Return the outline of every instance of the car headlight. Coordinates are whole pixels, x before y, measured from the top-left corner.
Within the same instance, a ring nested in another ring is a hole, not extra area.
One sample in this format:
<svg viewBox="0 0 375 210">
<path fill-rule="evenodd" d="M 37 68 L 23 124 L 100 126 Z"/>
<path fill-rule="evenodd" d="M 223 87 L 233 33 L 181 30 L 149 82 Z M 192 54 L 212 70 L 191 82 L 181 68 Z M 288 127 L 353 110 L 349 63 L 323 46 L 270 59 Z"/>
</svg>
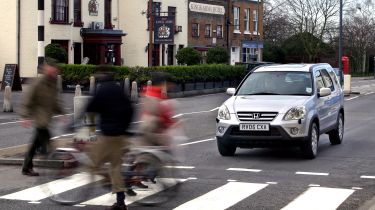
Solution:
<svg viewBox="0 0 375 210">
<path fill-rule="evenodd" d="M 304 118 L 306 114 L 306 110 L 304 106 L 299 106 L 297 107 L 291 108 L 286 114 L 284 117 L 284 120 L 297 120 L 302 119 Z"/>
<path fill-rule="evenodd" d="M 230 114 L 228 108 L 224 105 L 223 105 L 219 108 L 218 113 L 218 119 L 223 120 L 230 120 Z"/>
</svg>

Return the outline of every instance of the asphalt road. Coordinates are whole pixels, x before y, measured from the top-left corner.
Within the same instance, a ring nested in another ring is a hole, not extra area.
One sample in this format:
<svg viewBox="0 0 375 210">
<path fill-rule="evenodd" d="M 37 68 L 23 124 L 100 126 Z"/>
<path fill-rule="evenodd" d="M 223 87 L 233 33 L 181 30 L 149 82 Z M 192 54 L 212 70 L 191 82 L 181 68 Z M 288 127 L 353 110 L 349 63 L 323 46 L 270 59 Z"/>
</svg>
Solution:
<svg viewBox="0 0 375 210">
<path fill-rule="evenodd" d="M 183 178 L 190 178 L 182 186 L 176 198 L 160 207 L 149 208 L 130 205 L 130 209 L 273 209 L 326 209 L 357 209 L 365 205 L 375 197 L 375 139 L 374 135 L 375 121 L 375 93 L 369 93 L 346 98 L 345 105 L 346 120 L 344 141 L 341 145 L 331 146 L 326 135 L 322 135 L 319 147 L 319 156 L 313 160 L 303 159 L 299 149 L 238 149 L 234 157 L 223 157 L 219 155 L 214 138 L 215 132 L 215 118 L 217 113 L 215 109 L 229 97 L 224 94 L 217 94 L 179 99 L 179 108 L 177 112 L 184 121 L 185 130 L 191 144 L 183 146 L 185 156 L 181 164 L 186 169 L 174 169 L 180 171 Z M 0 170 L 0 209 L 102 209 L 111 202 L 104 201 L 96 205 L 88 205 L 77 207 L 70 206 L 66 207 L 58 206 L 45 199 L 34 202 L 27 200 L 31 193 L 30 188 L 36 185 L 36 178 L 21 176 L 19 167 L 7 166 L 1 166 Z M 14 124 L 0 125 L 1 141 L 5 138 L 18 141 L 10 146 L 28 142 L 30 132 Z M 25 189 L 29 191 L 21 198 L 27 201 L 1 198 Z"/>
</svg>

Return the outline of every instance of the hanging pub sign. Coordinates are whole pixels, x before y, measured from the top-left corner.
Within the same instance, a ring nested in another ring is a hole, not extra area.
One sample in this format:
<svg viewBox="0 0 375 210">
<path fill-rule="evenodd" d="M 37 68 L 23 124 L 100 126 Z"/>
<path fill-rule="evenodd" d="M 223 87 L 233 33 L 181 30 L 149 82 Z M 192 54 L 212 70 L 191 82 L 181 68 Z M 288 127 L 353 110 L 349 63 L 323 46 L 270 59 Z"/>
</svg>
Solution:
<svg viewBox="0 0 375 210">
<path fill-rule="evenodd" d="M 4 90 L 6 86 L 10 86 L 14 92 L 15 91 L 22 90 L 21 81 L 18 66 L 15 64 L 6 64 L 4 70 L 2 82 L 0 91 L 1 90 Z"/>
<path fill-rule="evenodd" d="M 174 16 L 155 16 L 154 21 L 154 43 L 157 44 L 174 44 L 174 31 L 175 33 L 174 26 Z"/>
<path fill-rule="evenodd" d="M 90 0 L 88 4 L 89 15 L 92 16 L 98 16 L 99 3 L 95 0 Z"/>
</svg>

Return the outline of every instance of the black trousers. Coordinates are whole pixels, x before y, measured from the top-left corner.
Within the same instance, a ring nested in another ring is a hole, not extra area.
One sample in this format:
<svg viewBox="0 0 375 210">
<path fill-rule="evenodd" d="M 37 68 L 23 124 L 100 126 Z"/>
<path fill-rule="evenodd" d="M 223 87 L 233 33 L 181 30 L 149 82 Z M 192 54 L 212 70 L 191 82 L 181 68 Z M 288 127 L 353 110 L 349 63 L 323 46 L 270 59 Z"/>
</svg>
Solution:
<svg viewBox="0 0 375 210">
<path fill-rule="evenodd" d="M 47 150 L 50 142 L 50 134 L 48 129 L 46 128 L 36 128 L 32 143 L 30 147 L 28 152 L 26 153 L 22 170 L 25 171 L 29 170 L 33 168 L 33 159 L 37 150 L 40 150 L 41 153 L 46 155 L 47 154 Z"/>
</svg>

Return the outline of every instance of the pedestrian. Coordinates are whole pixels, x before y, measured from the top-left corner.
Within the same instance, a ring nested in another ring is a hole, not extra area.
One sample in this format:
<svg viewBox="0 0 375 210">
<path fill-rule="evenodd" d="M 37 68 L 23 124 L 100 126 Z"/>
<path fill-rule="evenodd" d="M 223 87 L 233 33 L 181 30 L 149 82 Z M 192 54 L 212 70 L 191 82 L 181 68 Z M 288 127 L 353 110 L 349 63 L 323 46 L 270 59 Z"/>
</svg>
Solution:
<svg viewBox="0 0 375 210">
<path fill-rule="evenodd" d="M 37 150 L 46 156 L 50 142 L 50 136 L 49 127 L 51 123 L 53 115 L 58 114 L 62 114 L 62 111 L 58 96 L 57 79 L 59 72 L 59 68 L 53 61 L 48 59 L 41 67 L 44 76 L 39 77 L 31 86 L 29 91 L 26 95 L 20 109 L 20 115 L 24 118 L 21 123 L 25 127 L 31 127 L 33 123 L 35 127 L 35 132 L 33 138 L 32 143 L 27 153 L 26 153 L 22 169 L 22 174 L 29 176 L 39 176 L 39 174 L 33 170 L 33 159 Z"/>
<path fill-rule="evenodd" d="M 110 70 L 108 66 L 99 66 L 98 69 L 99 74 L 97 77 L 101 86 L 94 95 L 87 107 L 86 112 L 91 113 L 95 113 L 99 115 L 100 121 L 99 125 L 100 129 L 97 140 L 90 149 L 89 154 L 91 157 L 93 164 L 91 169 L 95 173 L 97 173 L 102 165 L 107 162 L 110 162 L 110 173 L 112 188 L 112 193 L 116 193 L 117 202 L 108 209 L 115 209 L 122 210 L 127 209 L 125 202 L 125 194 L 124 179 L 121 172 L 123 152 L 129 144 L 125 136 L 133 115 L 133 109 L 129 98 L 125 94 L 120 86 L 115 83 L 114 79 L 114 75 Z"/>
</svg>

